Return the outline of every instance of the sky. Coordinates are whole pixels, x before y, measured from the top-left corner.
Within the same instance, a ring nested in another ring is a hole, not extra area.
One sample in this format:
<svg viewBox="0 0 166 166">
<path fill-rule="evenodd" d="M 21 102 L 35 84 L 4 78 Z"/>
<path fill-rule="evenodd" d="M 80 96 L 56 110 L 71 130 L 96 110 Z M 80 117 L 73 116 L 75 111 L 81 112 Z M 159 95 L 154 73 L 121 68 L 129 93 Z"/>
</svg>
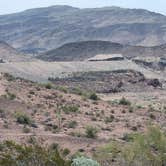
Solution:
<svg viewBox="0 0 166 166">
<path fill-rule="evenodd" d="M 22 11 L 28 9 L 32 8 L 45 7 L 55 5 L 68 5 L 81 8 L 91 8 L 107 6 L 118 6 L 128 8 L 138 8 L 149 9 L 147 10 L 158 12 L 166 15 L 166 0 L 0 0 L 0 15 L 5 14 L 13 13 Z"/>
</svg>

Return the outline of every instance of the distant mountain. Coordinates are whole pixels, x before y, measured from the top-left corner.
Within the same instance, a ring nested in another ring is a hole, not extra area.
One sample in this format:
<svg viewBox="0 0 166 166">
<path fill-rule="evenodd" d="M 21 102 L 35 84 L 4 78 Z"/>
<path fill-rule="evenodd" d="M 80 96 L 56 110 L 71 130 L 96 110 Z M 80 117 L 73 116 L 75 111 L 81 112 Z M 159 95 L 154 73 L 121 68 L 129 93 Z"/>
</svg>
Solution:
<svg viewBox="0 0 166 166">
<path fill-rule="evenodd" d="M 118 43 L 114 43 L 106 41 L 84 41 L 82 42 L 68 43 L 58 48 L 45 52 L 38 56 L 38 58 L 47 61 L 76 61 L 85 60 L 99 54 L 121 54 L 125 57 L 131 59 L 137 57 L 149 57 L 147 56 L 154 57 L 166 57 L 166 45 L 163 45 L 151 47 L 135 46 L 127 45 L 123 45 Z"/>
<path fill-rule="evenodd" d="M 8 62 L 17 62 L 24 61 L 28 61 L 32 58 L 29 56 L 29 57 L 24 55 L 20 53 L 15 49 L 8 44 L 2 41 L 0 41 L 0 59 L 1 63 Z"/>
<path fill-rule="evenodd" d="M 12 45 L 16 48 L 22 51 L 30 53 L 35 53 L 47 51 L 51 49 L 57 48 L 67 43 L 73 42 L 93 40 L 99 40 L 115 42 L 125 44 L 135 45 L 150 46 L 158 45 L 166 43 L 166 16 L 156 13 L 141 9 L 127 9 L 116 7 L 109 7 L 89 9 L 83 9 L 75 8 L 68 6 L 51 6 L 53 7 L 42 8 L 27 10 L 23 12 L 14 14 L 0 16 L 0 39 L 7 42 Z"/>
</svg>

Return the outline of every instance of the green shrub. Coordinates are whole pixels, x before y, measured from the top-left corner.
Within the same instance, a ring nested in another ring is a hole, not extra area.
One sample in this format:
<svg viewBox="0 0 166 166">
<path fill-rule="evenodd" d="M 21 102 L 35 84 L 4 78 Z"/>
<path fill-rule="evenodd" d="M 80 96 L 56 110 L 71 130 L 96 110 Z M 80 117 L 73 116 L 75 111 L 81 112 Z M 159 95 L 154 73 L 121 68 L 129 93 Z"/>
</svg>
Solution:
<svg viewBox="0 0 166 166">
<path fill-rule="evenodd" d="M 16 78 L 8 73 L 4 73 L 4 77 L 8 80 L 6 81 L 14 81 Z"/>
<path fill-rule="evenodd" d="M 51 83 L 47 83 L 46 85 L 45 83 L 45 88 L 48 89 L 52 89 L 52 84 Z"/>
<path fill-rule="evenodd" d="M 0 165 L 3 166 L 71 166 L 71 162 L 63 159 L 60 155 L 57 149 L 45 148 L 42 147 L 36 144 L 30 145 L 32 146 L 24 145 L 20 145 L 10 141 L 6 141 L 1 144 L 0 159 Z"/>
<path fill-rule="evenodd" d="M 123 97 L 122 97 L 119 102 L 120 105 L 131 105 L 131 102 L 125 98 Z"/>
<path fill-rule="evenodd" d="M 109 123 L 114 122 L 112 121 L 116 118 L 112 115 L 110 115 L 110 116 L 105 118 L 105 123 Z"/>
<path fill-rule="evenodd" d="M 132 143 L 126 146 L 123 150 L 122 156 L 124 159 L 126 166 L 134 165 L 143 166 L 141 165 L 154 166 L 161 166 L 166 164 L 166 137 L 164 133 L 157 127 L 150 127 L 146 134 L 140 134 L 135 137 Z"/>
<path fill-rule="evenodd" d="M 89 99 L 94 100 L 95 100 L 95 101 L 99 99 L 96 93 L 92 93 L 91 95 L 90 93 Z"/>
<path fill-rule="evenodd" d="M 30 118 L 30 117 L 25 114 L 18 114 L 16 115 L 17 121 L 17 123 L 21 124 L 30 125 L 32 122 Z"/>
<path fill-rule="evenodd" d="M 67 148 L 63 149 L 63 153 L 62 151 L 63 156 L 66 156 L 70 154 L 70 150 Z"/>
<path fill-rule="evenodd" d="M 79 112 L 79 107 L 76 105 L 65 105 L 67 106 L 63 106 L 62 109 L 66 114 L 68 114 L 72 112 L 73 113 Z"/>
<path fill-rule="evenodd" d="M 57 89 L 62 92 L 67 93 L 68 93 L 68 89 L 66 87 L 62 86 L 58 86 Z"/>
<path fill-rule="evenodd" d="M 91 126 L 87 126 L 86 129 L 85 134 L 86 132 L 86 137 L 89 138 L 96 138 L 97 137 L 98 129 L 95 127 Z"/>
<path fill-rule="evenodd" d="M 99 163 L 98 163 L 95 161 L 94 160 L 83 157 L 78 158 L 74 159 L 72 164 L 70 165 L 73 166 L 100 166 Z"/>
<path fill-rule="evenodd" d="M 124 135 L 123 140 L 127 141 L 125 144 L 117 141 L 112 142 L 104 146 L 105 147 L 98 148 L 96 152 L 95 151 L 95 156 L 96 160 L 103 164 L 104 163 L 106 163 L 106 165 L 112 165 L 112 161 L 117 161 L 116 165 L 131 166 L 165 166 L 166 164 L 166 137 L 164 132 L 163 132 L 157 127 L 152 126 L 143 134 L 138 133 L 128 134 Z"/>
<path fill-rule="evenodd" d="M 68 128 L 77 128 L 75 127 L 79 124 L 75 121 L 70 121 L 68 124 Z"/>
<path fill-rule="evenodd" d="M 16 95 L 12 93 L 8 92 L 7 95 L 8 99 L 13 100 L 16 98 Z"/>
</svg>

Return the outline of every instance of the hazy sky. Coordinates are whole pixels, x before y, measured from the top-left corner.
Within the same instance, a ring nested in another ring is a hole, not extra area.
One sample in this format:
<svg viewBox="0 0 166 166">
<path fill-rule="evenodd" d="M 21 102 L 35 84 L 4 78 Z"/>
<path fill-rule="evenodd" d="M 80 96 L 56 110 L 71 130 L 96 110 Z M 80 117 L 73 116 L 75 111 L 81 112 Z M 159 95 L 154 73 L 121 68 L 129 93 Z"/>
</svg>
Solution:
<svg viewBox="0 0 166 166">
<path fill-rule="evenodd" d="M 130 8 L 142 8 L 162 13 L 166 15 L 166 0 L 0 0 L 0 14 L 3 14 L 16 12 L 31 8 L 42 7 L 54 5 L 69 5 L 82 8 L 98 7 L 105 6 L 118 6 Z"/>
</svg>

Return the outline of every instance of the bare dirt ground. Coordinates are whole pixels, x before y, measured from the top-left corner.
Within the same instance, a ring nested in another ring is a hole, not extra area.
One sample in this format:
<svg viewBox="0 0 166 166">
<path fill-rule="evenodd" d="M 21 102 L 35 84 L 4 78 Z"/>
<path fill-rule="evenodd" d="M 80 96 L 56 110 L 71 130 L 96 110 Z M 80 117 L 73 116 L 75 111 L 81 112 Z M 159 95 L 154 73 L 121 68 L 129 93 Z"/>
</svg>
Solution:
<svg viewBox="0 0 166 166">
<path fill-rule="evenodd" d="M 138 71 L 142 73 L 148 78 L 154 78 L 165 79 L 165 74 L 162 73 L 164 72 L 155 71 L 150 69 L 146 69 L 140 66 L 129 60 L 117 61 L 107 61 L 91 62 L 87 61 L 67 62 L 47 62 L 41 61 L 35 60 L 37 61 L 29 62 L 17 62 L 0 64 L 0 71 L 10 73 L 17 77 L 19 77 L 27 79 L 34 81 L 42 82 L 46 82 L 47 81 L 49 77 L 65 77 L 73 73 L 74 72 L 78 72 L 99 71 L 106 71 L 123 70 L 127 69 L 130 70 L 134 70 Z"/>
</svg>

